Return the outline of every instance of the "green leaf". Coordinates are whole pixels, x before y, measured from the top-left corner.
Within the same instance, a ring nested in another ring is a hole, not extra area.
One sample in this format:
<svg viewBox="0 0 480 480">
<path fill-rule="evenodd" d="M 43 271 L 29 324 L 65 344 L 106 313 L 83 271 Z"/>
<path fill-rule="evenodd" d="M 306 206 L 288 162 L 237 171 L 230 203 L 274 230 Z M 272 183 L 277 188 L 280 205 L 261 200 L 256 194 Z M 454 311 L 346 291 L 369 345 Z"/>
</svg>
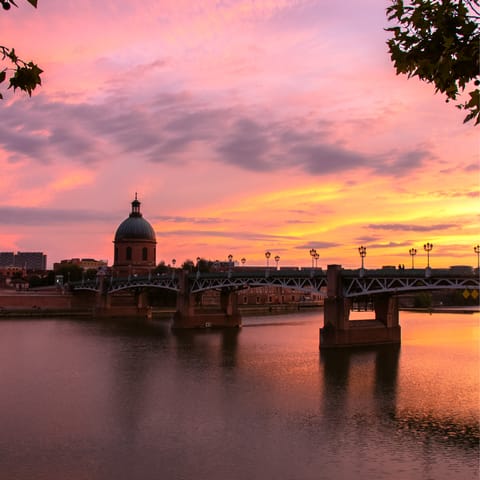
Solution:
<svg viewBox="0 0 480 480">
<path fill-rule="evenodd" d="M 40 75 L 42 71 L 38 66 L 30 62 L 27 66 L 18 67 L 14 74 L 10 79 L 10 84 L 8 88 L 12 88 L 13 86 L 14 91 L 18 88 L 28 93 L 30 97 L 32 92 L 36 87 L 37 85 L 41 85 L 41 80 Z"/>
<path fill-rule="evenodd" d="M 471 82 L 479 81 L 480 63 L 479 53 L 480 37 L 479 25 L 476 18 L 469 15 L 464 0 L 391 0 L 391 4 L 386 10 L 388 20 L 397 23 L 384 30 L 391 32 L 392 37 L 387 42 L 389 53 L 397 74 L 405 74 L 409 78 L 416 76 L 423 81 L 433 84 L 435 91 L 444 94 L 447 100 L 455 100 Z M 465 121 L 476 119 L 476 125 L 480 120 L 479 93 L 472 92 L 470 101 L 458 106 L 470 112 Z"/>
</svg>

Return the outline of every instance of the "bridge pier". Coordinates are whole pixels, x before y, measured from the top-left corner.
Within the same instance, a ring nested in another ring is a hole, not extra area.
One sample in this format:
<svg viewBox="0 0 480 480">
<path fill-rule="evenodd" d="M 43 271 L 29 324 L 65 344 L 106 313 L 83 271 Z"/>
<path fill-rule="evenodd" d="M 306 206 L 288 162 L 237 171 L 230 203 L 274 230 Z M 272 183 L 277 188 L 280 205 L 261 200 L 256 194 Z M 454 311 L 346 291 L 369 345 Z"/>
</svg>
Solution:
<svg viewBox="0 0 480 480">
<path fill-rule="evenodd" d="M 320 348 L 336 348 L 358 346 L 365 346 L 381 344 L 400 344 L 401 338 L 401 331 L 399 322 L 398 299 L 390 294 L 377 295 L 374 300 L 375 310 L 375 320 L 357 320 L 351 321 L 349 318 L 351 306 L 351 299 L 343 296 L 341 270 L 341 265 L 329 265 L 327 271 L 327 297 L 324 304 L 324 325 L 319 331 L 320 343 Z"/>
<path fill-rule="evenodd" d="M 99 288 L 96 296 L 93 315 L 98 318 L 119 318 L 123 317 L 128 318 L 150 319 L 152 316 L 151 309 L 148 305 L 147 291 L 142 290 L 137 290 L 134 294 L 130 304 L 126 305 L 115 305 L 111 294 L 108 293 L 108 287 L 106 279 L 104 275 L 98 276 L 99 284 Z"/>
<path fill-rule="evenodd" d="M 220 309 L 216 311 L 205 311 L 195 306 L 195 295 L 189 293 L 188 272 L 182 271 L 179 275 L 179 291 L 177 295 L 177 308 L 173 318 L 173 323 L 172 328 L 177 329 L 203 328 L 216 327 L 226 328 L 227 327 L 241 327 L 241 316 L 238 309 L 237 301 L 237 297 L 234 290 L 228 289 L 222 289 L 220 296 Z"/>
</svg>

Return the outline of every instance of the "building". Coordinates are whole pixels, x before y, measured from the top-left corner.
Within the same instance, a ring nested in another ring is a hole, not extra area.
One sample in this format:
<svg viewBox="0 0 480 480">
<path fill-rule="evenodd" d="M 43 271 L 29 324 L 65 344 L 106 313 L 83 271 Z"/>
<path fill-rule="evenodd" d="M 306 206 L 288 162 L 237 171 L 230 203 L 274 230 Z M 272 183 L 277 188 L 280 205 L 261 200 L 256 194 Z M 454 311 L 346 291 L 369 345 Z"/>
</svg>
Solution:
<svg viewBox="0 0 480 480">
<path fill-rule="evenodd" d="M 15 266 L 22 266 L 28 270 L 35 270 L 42 271 L 46 270 L 47 260 L 46 255 L 41 252 L 18 252 L 15 256 Z"/>
<path fill-rule="evenodd" d="M 5 267 L 14 266 L 23 268 L 30 271 L 31 270 L 43 271 L 46 270 L 47 260 L 47 256 L 42 252 L 17 252 L 15 255 L 14 252 L 0 252 L 0 266 Z"/>
<path fill-rule="evenodd" d="M 13 286 L 12 280 L 17 279 L 23 279 L 26 275 L 26 271 L 23 267 L 7 266 L 0 266 L 0 288 L 5 288 Z"/>
<path fill-rule="evenodd" d="M 97 270 L 101 267 L 107 267 L 107 260 L 97 260 L 90 258 L 73 258 L 71 259 L 66 259 L 62 260 L 58 263 L 55 263 L 53 268 L 55 272 L 56 271 L 65 266 L 75 265 L 81 268 L 85 271 L 90 270 Z"/>
<path fill-rule="evenodd" d="M 132 275 L 147 275 L 156 267 L 156 237 L 154 229 L 148 221 L 144 219 L 140 209 L 140 204 L 135 193 L 135 199 L 131 202 L 132 208 L 130 215 L 120 224 L 116 231 L 114 241 L 114 263 L 112 269 L 114 276 L 125 277 Z"/>
<path fill-rule="evenodd" d="M 0 252 L 0 267 L 11 267 L 15 266 L 15 256 L 14 252 Z"/>
</svg>

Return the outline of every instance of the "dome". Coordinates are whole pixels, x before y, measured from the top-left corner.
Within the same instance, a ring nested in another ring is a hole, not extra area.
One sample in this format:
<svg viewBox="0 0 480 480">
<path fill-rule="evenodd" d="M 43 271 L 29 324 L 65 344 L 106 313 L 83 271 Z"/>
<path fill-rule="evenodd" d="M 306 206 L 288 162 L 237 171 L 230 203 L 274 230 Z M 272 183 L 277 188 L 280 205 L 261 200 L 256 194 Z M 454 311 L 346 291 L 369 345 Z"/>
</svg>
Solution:
<svg viewBox="0 0 480 480">
<path fill-rule="evenodd" d="M 148 240 L 152 241 L 156 241 L 155 233 L 150 223 L 141 217 L 129 217 L 122 222 L 118 228 L 115 235 L 115 242 L 128 239 Z"/>
<path fill-rule="evenodd" d="M 153 228 L 149 222 L 144 219 L 140 211 L 140 203 L 137 199 L 137 195 L 135 195 L 135 199 L 132 203 L 132 210 L 128 218 L 123 221 L 119 226 L 115 234 L 115 242 L 132 239 L 135 240 L 143 240 L 156 242 L 156 236 Z"/>
</svg>

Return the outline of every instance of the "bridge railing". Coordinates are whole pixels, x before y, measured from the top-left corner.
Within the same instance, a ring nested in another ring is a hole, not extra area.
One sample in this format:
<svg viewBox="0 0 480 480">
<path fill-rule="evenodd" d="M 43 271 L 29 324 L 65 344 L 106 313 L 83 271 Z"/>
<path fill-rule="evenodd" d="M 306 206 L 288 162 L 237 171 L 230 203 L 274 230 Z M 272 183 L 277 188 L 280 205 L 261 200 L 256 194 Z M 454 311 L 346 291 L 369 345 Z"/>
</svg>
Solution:
<svg viewBox="0 0 480 480">
<path fill-rule="evenodd" d="M 462 267 L 462 269 L 451 268 L 433 268 L 397 269 L 393 268 L 371 269 L 342 269 L 342 277 L 359 277 L 392 278 L 397 278 L 401 277 L 408 278 L 437 277 L 444 277 L 448 278 L 461 277 L 469 277 L 474 278 L 479 276 L 472 267 Z"/>
<path fill-rule="evenodd" d="M 446 288 L 463 288 L 478 289 L 480 282 L 478 274 L 470 267 L 439 269 L 397 269 L 392 267 L 379 269 L 341 269 L 344 296 L 362 295 L 381 292 L 407 291 Z M 219 272 L 196 272 L 186 273 L 191 291 L 196 292 L 209 289 L 228 288 L 237 289 L 268 285 L 303 290 L 319 290 L 327 284 L 327 271 L 311 268 L 295 269 L 268 268 L 228 270 Z M 104 288 L 111 291 L 144 286 L 158 287 L 178 291 L 180 276 L 186 274 L 178 269 L 163 274 L 131 275 L 123 277 L 105 276 L 103 280 Z M 74 290 L 99 290 L 101 281 L 97 278 L 93 280 L 84 280 L 68 284 Z"/>
</svg>

